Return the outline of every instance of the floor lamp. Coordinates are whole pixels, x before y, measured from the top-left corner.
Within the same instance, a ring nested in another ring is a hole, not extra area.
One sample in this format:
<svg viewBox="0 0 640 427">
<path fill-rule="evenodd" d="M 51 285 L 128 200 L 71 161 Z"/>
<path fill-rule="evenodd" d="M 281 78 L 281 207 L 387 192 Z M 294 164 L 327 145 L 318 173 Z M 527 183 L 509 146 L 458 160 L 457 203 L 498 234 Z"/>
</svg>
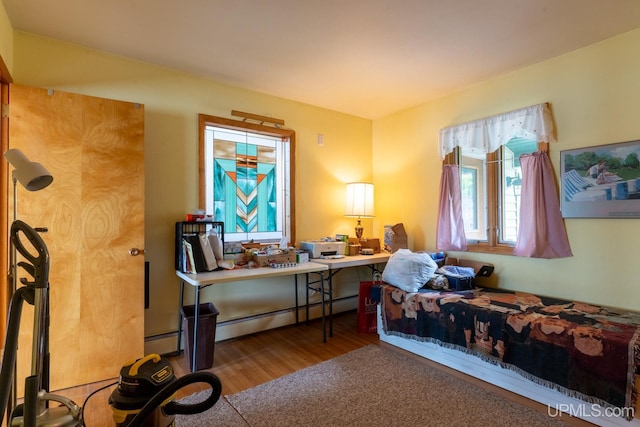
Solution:
<svg viewBox="0 0 640 427">
<path fill-rule="evenodd" d="M 13 188 L 13 222 L 16 222 L 18 213 L 17 206 L 17 186 L 18 182 L 29 191 L 39 191 L 52 183 L 54 177 L 39 163 L 30 161 L 19 149 L 10 149 L 5 152 L 4 156 L 13 168 L 12 176 Z M 31 370 L 33 375 L 40 374 L 42 370 L 41 361 L 43 360 L 42 353 L 46 351 L 45 344 L 41 339 L 43 335 L 42 330 L 45 326 L 45 319 L 46 311 L 44 305 L 47 300 L 46 288 L 37 291 L 34 301 L 34 324 L 36 329 L 33 336 L 33 353 Z M 10 301 L 17 288 L 17 252 L 15 244 L 11 244 L 9 278 L 11 283 L 8 295 Z M 9 411 L 15 406 L 16 374 L 14 365 L 14 370 Z"/>
<path fill-rule="evenodd" d="M 12 176 L 13 190 L 13 221 L 17 220 L 17 183 L 19 182 L 23 187 L 29 191 L 38 191 L 48 186 L 53 180 L 52 176 L 40 163 L 32 162 L 18 149 L 9 149 L 4 154 L 4 156 L 13 168 Z M 12 291 L 15 291 L 17 284 L 17 274 L 16 251 L 14 246 L 11 253 L 11 270 L 9 274 L 12 282 Z"/>
</svg>

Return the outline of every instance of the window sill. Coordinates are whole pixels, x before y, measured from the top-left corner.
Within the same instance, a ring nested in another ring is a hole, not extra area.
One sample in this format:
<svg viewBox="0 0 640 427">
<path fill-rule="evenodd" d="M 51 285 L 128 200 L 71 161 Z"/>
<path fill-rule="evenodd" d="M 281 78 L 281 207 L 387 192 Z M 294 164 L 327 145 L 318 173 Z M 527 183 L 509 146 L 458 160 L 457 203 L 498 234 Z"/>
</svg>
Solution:
<svg viewBox="0 0 640 427">
<path fill-rule="evenodd" d="M 467 251 L 469 252 L 484 253 L 502 255 L 513 255 L 514 246 L 504 245 L 490 246 L 487 244 L 481 244 L 475 243 L 473 244 L 468 244 Z"/>
</svg>

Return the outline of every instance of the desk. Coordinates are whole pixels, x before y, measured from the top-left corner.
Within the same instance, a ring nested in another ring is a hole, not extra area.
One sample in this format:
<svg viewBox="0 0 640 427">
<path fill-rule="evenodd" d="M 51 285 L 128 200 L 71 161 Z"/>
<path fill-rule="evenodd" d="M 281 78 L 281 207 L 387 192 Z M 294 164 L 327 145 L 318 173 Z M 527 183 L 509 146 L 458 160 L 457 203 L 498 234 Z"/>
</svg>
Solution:
<svg viewBox="0 0 640 427">
<path fill-rule="evenodd" d="M 179 355 L 181 342 L 182 326 L 182 311 L 184 299 L 184 286 L 186 282 L 195 288 L 194 325 L 192 358 L 191 365 L 192 371 L 196 371 L 197 337 L 200 297 L 200 291 L 205 288 L 214 285 L 225 283 L 293 275 L 295 279 L 296 323 L 298 323 L 298 274 L 306 274 L 307 290 L 309 285 L 309 273 L 316 273 L 320 275 L 319 281 L 322 289 L 322 312 L 323 342 L 326 342 L 324 292 L 324 272 L 330 268 L 326 265 L 312 262 L 304 262 L 293 267 L 281 268 L 264 267 L 249 269 L 242 269 L 224 270 L 193 274 L 176 271 L 176 275 L 181 279 L 180 296 L 180 312 L 179 317 L 177 350 Z M 308 298 L 307 300 L 307 318 L 308 316 Z"/>
<path fill-rule="evenodd" d="M 387 262 L 391 254 L 387 252 L 382 252 L 371 255 L 366 255 L 346 256 L 342 258 L 314 258 L 311 260 L 315 263 L 326 265 L 329 271 L 328 276 L 329 316 L 329 337 L 333 336 L 332 319 L 332 303 L 333 297 L 332 293 L 333 287 L 332 278 L 344 268 L 363 266 L 369 266 L 374 273 L 381 271 L 377 268 L 377 264 Z M 306 319 L 309 320 L 308 297 L 309 287 L 307 283 L 307 288 L 306 295 L 307 299 L 306 310 Z M 324 294 L 323 301 L 324 303 Z"/>
</svg>

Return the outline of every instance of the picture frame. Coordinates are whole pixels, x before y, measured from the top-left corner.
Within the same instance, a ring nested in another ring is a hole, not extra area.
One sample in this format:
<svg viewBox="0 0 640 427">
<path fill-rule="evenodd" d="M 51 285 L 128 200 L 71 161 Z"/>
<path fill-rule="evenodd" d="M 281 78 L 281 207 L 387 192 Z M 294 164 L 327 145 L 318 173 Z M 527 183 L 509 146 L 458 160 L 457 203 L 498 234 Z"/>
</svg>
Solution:
<svg viewBox="0 0 640 427">
<path fill-rule="evenodd" d="M 561 194 L 560 194 L 562 218 L 640 218 L 640 140 L 630 141 L 561 151 L 560 156 Z"/>
</svg>

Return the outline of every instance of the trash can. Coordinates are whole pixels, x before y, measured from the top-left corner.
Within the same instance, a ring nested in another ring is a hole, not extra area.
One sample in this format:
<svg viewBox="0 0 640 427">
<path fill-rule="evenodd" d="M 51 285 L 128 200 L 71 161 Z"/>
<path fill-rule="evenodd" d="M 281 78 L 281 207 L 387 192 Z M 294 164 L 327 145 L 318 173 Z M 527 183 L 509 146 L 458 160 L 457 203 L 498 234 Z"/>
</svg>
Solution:
<svg viewBox="0 0 640 427">
<path fill-rule="evenodd" d="M 208 369 L 213 366 L 216 327 L 217 321 L 218 311 L 212 303 L 199 304 L 196 357 L 196 370 Z M 182 325 L 185 343 L 184 347 L 188 368 L 192 370 L 192 362 L 194 329 L 195 309 L 195 304 L 188 306 L 183 306 L 181 310 L 182 318 Z"/>
</svg>

